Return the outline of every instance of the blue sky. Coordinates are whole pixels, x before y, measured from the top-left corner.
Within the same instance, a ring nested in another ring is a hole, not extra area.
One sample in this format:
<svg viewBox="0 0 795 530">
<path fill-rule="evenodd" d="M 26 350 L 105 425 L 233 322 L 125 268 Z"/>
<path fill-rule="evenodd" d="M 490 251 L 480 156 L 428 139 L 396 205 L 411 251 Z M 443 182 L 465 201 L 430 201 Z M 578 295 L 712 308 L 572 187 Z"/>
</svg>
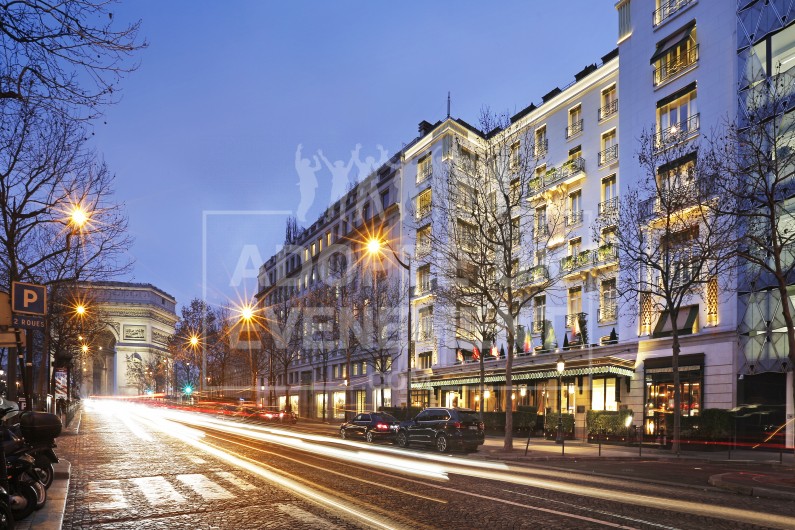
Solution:
<svg viewBox="0 0 795 530">
<path fill-rule="evenodd" d="M 121 101 L 107 110 L 105 118 L 94 126 L 94 144 L 117 176 L 116 195 L 126 206 L 135 243 L 128 251 L 137 264 L 131 280 L 151 283 L 175 296 L 180 304 L 205 294 L 213 304 L 254 294 L 255 280 L 233 275 L 241 262 L 253 270 L 257 254 L 266 260 L 283 240 L 285 213 L 296 211 L 301 199 L 294 159 L 299 143 L 306 158 L 322 150 L 328 159 L 348 161 L 356 144 L 362 144 L 360 159 L 379 156 L 378 144 L 393 153 L 416 136 L 418 121 L 444 119 L 448 91 L 452 92 L 452 115 L 476 124 L 481 107 L 514 113 L 548 92 L 573 80 L 573 74 L 615 48 L 617 23 L 613 0 L 477 2 L 311 2 L 127 0 L 114 9 L 121 20 L 143 19 L 142 32 L 150 46 L 139 55 L 140 68 L 123 81 Z M 306 216 L 310 223 L 328 205 L 332 178 L 325 166 L 317 174 L 316 198 Z"/>
</svg>

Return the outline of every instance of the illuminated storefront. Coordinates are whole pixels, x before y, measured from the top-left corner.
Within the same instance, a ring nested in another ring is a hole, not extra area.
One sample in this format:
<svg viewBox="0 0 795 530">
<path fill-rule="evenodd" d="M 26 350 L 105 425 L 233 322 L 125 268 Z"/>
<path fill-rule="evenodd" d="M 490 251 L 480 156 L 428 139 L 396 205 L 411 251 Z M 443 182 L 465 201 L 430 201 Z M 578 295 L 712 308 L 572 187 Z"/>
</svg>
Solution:
<svg viewBox="0 0 795 530">
<path fill-rule="evenodd" d="M 673 415 L 674 409 L 674 391 L 672 361 L 672 357 L 657 358 L 647 359 L 644 364 L 645 384 L 644 389 L 644 431 L 646 435 L 657 435 L 665 432 L 666 418 Z M 703 401 L 703 393 L 704 355 L 700 354 L 679 355 L 679 363 L 681 406 L 681 416 L 697 416 L 702 409 Z"/>
</svg>

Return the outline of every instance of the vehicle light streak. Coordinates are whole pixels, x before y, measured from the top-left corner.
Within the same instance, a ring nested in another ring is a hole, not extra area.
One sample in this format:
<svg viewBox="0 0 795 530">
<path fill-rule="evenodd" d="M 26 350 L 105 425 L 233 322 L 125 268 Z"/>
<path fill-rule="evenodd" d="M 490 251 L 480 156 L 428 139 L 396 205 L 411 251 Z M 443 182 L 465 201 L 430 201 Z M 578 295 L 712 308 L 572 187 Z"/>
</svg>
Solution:
<svg viewBox="0 0 795 530">
<path fill-rule="evenodd" d="M 192 437 L 182 437 L 174 428 L 174 423 L 163 420 L 161 432 L 182 442 L 198 450 L 209 454 L 234 466 L 252 473 L 272 483 L 287 489 L 309 501 L 327 508 L 343 512 L 373 527 L 389 529 L 398 527 L 394 520 L 385 520 L 357 509 L 341 501 L 319 491 L 314 487 L 309 487 L 297 481 L 267 469 L 261 464 L 253 460 L 240 455 L 235 455 Z M 147 423 L 156 428 L 161 428 L 161 423 L 149 418 L 139 417 L 140 421 Z"/>
</svg>

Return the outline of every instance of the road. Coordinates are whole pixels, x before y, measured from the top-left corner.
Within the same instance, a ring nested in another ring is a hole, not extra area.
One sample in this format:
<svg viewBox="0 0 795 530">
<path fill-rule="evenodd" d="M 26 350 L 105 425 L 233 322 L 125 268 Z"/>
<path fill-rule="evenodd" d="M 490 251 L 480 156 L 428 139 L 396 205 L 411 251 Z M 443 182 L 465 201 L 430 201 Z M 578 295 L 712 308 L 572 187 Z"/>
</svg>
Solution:
<svg viewBox="0 0 795 530">
<path fill-rule="evenodd" d="M 79 435 L 64 438 L 60 448 L 73 465 L 64 529 L 181 528 L 231 529 L 268 528 L 606 528 L 795 528 L 795 503 L 739 496 L 709 488 L 701 490 L 586 474 L 577 470 L 564 471 L 537 465 L 513 464 L 456 453 L 441 455 L 429 449 L 401 449 L 386 443 L 373 444 L 338 439 L 303 428 L 247 424 L 205 415 L 112 402 L 95 403 L 85 408 Z"/>
</svg>

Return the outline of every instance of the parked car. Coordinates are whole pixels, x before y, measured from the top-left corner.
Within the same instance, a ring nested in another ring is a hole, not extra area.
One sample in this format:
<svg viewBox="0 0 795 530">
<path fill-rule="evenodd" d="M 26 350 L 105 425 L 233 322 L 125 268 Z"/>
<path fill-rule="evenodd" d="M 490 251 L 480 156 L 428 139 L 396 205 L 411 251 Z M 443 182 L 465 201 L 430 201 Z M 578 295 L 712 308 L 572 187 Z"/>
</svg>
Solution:
<svg viewBox="0 0 795 530">
<path fill-rule="evenodd" d="M 477 451 L 478 447 L 484 443 L 485 437 L 484 425 L 475 411 L 469 409 L 453 408 L 426 408 L 411 420 L 401 422 L 395 440 L 400 447 L 407 447 L 413 443 L 433 445 L 440 452 L 445 452 L 454 447 L 460 448 L 467 452 Z"/>
<path fill-rule="evenodd" d="M 397 431 L 400 422 L 390 414 L 381 412 L 368 412 L 356 415 L 351 421 L 345 423 L 340 426 L 340 436 L 344 439 L 357 437 L 361 437 L 365 438 L 367 442 L 373 443 L 377 439 L 393 439 Z"/>
</svg>

